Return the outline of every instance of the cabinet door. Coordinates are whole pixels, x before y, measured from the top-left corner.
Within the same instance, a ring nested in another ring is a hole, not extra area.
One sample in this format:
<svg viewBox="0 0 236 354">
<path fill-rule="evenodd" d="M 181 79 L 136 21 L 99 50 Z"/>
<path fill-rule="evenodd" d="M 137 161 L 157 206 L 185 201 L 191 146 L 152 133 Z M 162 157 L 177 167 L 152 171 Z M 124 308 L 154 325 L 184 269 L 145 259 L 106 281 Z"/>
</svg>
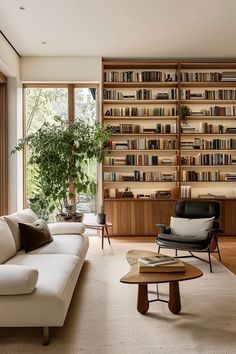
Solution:
<svg viewBox="0 0 236 354">
<path fill-rule="evenodd" d="M 160 223 L 169 224 L 171 215 L 174 215 L 175 205 L 175 201 L 109 201 L 105 200 L 105 209 L 107 216 L 107 220 L 113 222 L 113 227 L 111 231 L 111 235 L 128 236 L 157 236 L 158 230 L 155 224 Z"/>
<path fill-rule="evenodd" d="M 224 235 L 236 235 L 236 200 L 226 200 L 221 202 L 221 226 L 224 231 Z"/>
</svg>

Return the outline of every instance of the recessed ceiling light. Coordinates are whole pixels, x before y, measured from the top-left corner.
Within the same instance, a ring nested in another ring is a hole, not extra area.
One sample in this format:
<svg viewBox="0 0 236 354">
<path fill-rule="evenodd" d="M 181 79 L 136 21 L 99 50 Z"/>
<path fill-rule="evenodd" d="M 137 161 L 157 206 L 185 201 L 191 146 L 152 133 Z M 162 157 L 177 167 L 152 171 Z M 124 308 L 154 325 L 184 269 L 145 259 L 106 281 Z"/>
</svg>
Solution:
<svg viewBox="0 0 236 354">
<path fill-rule="evenodd" d="M 42 44 L 46 44 L 46 42 L 44 41 L 42 41 Z"/>
<path fill-rule="evenodd" d="M 25 6 L 20 6 L 19 9 L 21 10 L 25 10 L 26 9 Z"/>
</svg>

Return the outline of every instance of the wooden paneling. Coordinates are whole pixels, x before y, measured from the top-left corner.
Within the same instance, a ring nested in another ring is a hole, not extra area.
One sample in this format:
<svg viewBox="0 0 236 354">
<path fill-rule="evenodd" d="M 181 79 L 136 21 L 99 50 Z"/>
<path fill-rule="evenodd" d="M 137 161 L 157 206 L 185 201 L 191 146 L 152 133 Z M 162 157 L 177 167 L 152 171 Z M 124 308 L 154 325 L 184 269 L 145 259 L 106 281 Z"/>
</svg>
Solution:
<svg viewBox="0 0 236 354">
<path fill-rule="evenodd" d="M 0 215 L 7 214 L 8 210 L 8 162 L 7 164 L 8 158 L 8 150 L 7 127 L 7 104 L 6 85 L 6 81 L 4 84 L 4 75 L 1 74 L 0 79 L 1 77 L 0 84 Z"/>
<path fill-rule="evenodd" d="M 174 214 L 175 201 L 164 201 L 150 200 L 146 201 L 142 200 L 105 200 L 104 203 L 105 211 L 107 215 L 107 220 L 113 222 L 113 227 L 111 230 L 110 234 L 114 236 L 126 236 L 130 235 L 135 236 L 155 236 L 157 233 L 156 223 L 166 223 L 168 224 L 170 220 L 170 216 Z"/>
<path fill-rule="evenodd" d="M 107 220 L 113 223 L 113 226 L 110 232 L 111 236 L 156 236 L 158 231 L 156 227 L 157 223 L 169 224 L 170 220 L 170 217 L 175 215 L 175 206 L 176 200 L 143 200 L 107 199 L 104 202 L 105 211 L 107 215 Z M 223 236 L 232 236 L 236 235 L 236 199 L 228 199 L 224 200 L 220 200 L 221 204 L 221 212 L 220 225 L 224 232 Z"/>
</svg>

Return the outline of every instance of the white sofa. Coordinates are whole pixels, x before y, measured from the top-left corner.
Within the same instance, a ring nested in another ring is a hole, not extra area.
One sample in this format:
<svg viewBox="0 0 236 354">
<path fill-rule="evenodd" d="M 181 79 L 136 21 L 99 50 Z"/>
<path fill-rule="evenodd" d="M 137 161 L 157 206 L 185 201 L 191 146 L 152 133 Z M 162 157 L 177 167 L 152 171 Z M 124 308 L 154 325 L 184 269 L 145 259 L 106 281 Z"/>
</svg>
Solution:
<svg viewBox="0 0 236 354">
<path fill-rule="evenodd" d="M 63 326 L 76 283 L 85 259 L 89 244 L 88 237 L 84 235 L 85 227 L 79 223 L 57 223 L 48 225 L 53 237 L 53 241 L 41 247 L 27 253 L 21 249 L 20 235 L 19 233 L 18 222 L 33 223 L 38 218 L 31 210 L 28 209 L 0 218 L 0 315 L 0 327 L 43 327 L 44 337 L 44 344 L 49 344 L 49 327 L 54 326 Z"/>
</svg>

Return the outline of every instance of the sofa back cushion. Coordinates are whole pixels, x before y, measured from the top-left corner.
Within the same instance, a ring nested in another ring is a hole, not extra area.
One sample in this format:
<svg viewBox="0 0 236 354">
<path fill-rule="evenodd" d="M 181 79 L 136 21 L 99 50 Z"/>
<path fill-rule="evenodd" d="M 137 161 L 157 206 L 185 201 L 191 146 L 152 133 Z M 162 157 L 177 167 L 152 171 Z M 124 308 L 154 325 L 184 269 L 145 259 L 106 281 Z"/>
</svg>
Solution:
<svg viewBox="0 0 236 354">
<path fill-rule="evenodd" d="M 19 226 L 18 223 L 20 222 L 31 223 L 35 222 L 38 218 L 36 214 L 30 209 L 25 209 L 25 210 L 18 212 L 16 212 L 4 217 L 11 231 L 15 241 L 17 251 L 22 248 L 20 236 Z"/>
<path fill-rule="evenodd" d="M 13 236 L 9 227 L 3 218 L 1 216 L 0 221 L 0 263 L 3 263 L 16 254 L 16 246 L 14 241 Z"/>
</svg>

